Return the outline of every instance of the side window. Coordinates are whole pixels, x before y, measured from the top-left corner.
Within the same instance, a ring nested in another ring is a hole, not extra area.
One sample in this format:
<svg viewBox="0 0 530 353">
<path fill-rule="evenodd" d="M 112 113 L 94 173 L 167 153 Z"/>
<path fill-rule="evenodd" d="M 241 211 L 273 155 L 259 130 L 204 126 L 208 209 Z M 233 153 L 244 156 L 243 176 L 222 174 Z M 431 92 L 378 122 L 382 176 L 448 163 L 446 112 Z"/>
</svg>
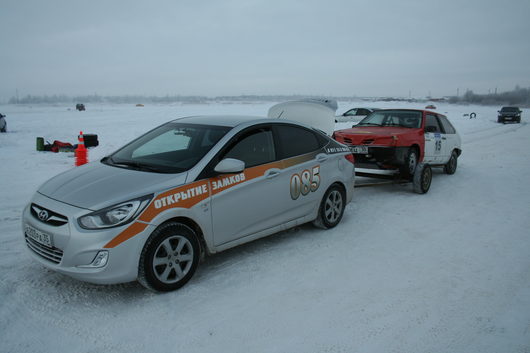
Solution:
<svg viewBox="0 0 530 353">
<path fill-rule="evenodd" d="M 342 115 L 346 116 L 352 116 L 356 115 L 356 113 L 357 109 L 351 109 L 349 110 Z"/>
<path fill-rule="evenodd" d="M 437 119 L 436 116 L 428 114 L 426 117 L 425 130 L 427 132 L 441 133 L 441 130 Z"/>
<path fill-rule="evenodd" d="M 271 162 L 275 160 L 275 152 L 272 131 L 268 128 L 263 128 L 251 131 L 241 136 L 227 151 L 222 158 L 233 158 L 245 162 L 245 167 L 247 168 Z"/>
<path fill-rule="evenodd" d="M 449 121 L 445 116 L 439 116 L 439 119 L 446 134 L 454 134 L 457 132 Z"/>
<path fill-rule="evenodd" d="M 200 147 L 203 148 L 210 148 L 218 142 L 226 133 L 227 132 L 220 129 L 208 129 L 203 136 Z"/>
<path fill-rule="evenodd" d="M 369 113 L 370 112 L 366 109 L 362 108 L 358 109 L 357 110 L 357 114 L 355 114 L 359 116 L 364 115 L 368 115 Z"/>
<path fill-rule="evenodd" d="M 282 153 L 279 159 L 283 159 L 308 153 L 319 149 L 321 145 L 315 133 L 309 130 L 300 127 L 285 125 L 278 125 L 276 127 L 281 148 Z"/>
</svg>

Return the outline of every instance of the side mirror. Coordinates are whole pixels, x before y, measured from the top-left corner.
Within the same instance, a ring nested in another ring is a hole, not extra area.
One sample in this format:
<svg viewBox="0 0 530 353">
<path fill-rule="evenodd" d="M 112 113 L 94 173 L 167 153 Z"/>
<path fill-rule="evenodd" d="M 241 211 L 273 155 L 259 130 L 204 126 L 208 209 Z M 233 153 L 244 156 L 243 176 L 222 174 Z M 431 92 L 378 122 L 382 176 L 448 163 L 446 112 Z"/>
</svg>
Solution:
<svg viewBox="0 0 530 353">
<path fill-rule="evenodd" d="M 245 168 L 245 164 L 243 161 L 235 159 L 230 158 L 226 158 L 221 161 L 215 166 L 214 171 L 218 173 L 225 174 L 229 174 L 238 173 L 242 172 Z"/>
<path fill-rule="evenodd" d="M 426 126 L 425 128 L 425 132 L 432 133 L 433 133 L 437 132 L 437 128 L 434 126 Z"/>
</svg>

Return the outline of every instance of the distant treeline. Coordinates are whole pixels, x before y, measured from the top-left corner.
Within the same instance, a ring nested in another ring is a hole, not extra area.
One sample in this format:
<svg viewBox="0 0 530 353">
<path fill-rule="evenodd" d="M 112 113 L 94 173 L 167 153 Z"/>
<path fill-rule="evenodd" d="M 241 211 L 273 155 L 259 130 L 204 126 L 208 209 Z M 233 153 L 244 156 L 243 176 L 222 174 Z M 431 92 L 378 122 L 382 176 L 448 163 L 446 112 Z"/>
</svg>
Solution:
<svg viewBox="0 0 530 353">
<path fill-rule="evenodd" d="M 518 85 L 514 90 L 506 92 L 490 94 L 476 94 L 469 90 L 462 96 L 458 97 L 457 96 L 451 97 L 447 100 L 451 103 L 463 103 L 487 105 L 507 105 L 526 106 L 530 106 L 530 88 L 521 88 Z"/>
<path fill-rule="evenodd" d="M 99 103 L 125 103 L 129 104 L 148 103 L 175 103 L 202 104 L 220 102 L 250 102 L 275 102 L 293 100 L 305 98 L 320 98 L 315 96 L 289 95 L 267 95 L 269 96 L 255 95 L 227 96 L 208 97 L 206 96 L 183 96 L 179 95 L 153 96 L 129 95 L 117 96 L 102 96 L 96 94 L 92 95 L 79 96 L 55 95 L 45 95 L 41 96 L 35 95 L 27 95 L 21 98 L 13 97 L 9 99 L 8 104 L 54 104 Z M 358 99 L 354 97 L 326 97 L 333 99 L 343 101 L 348 101 Z"/>
<path fill-rule="evenodd" d="M 70 96 L 66 95 L 27 95 L 21 98 L 15 97 L 10 98 L 8 104 L 65 104 L 88 103 L 119 103 L 134 104 L 143 103 L 172 103 L 195 104 L 222 103 L 244 103 L 267 102 L 277 102 L 301 99 L 304 98 L 320 98 L 323 96 L 291 95 L 256 95 L 222 96 L 211 97 L 205 96 L 191 96 L 177 95 L 155 96 L 132 95 L 110 96 L 103 96 L 95 94 L 91 95 Z M 410 99 L 391 97 L 367 97 L 363 98 L 356 96 L 326 96 L 326 98 L 333 99 L 340 101 L 400 101 L 419 102 L 436 101 L 441 102 L 477 104 L 488 105 L 509 105 L 530 106 L 530 88 L 521 88 L 517 86 L 514 90 L 507 92 L 488 94 L 476 94 L 469 89 L 464 95 L 440 98 Z"/>
</svg>

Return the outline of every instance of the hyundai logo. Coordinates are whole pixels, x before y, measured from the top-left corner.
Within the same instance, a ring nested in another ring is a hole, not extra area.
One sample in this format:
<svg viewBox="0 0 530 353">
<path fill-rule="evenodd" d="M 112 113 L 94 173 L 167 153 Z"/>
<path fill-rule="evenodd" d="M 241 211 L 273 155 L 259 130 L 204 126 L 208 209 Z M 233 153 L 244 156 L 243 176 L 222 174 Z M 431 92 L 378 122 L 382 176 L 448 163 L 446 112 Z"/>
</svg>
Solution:
<svg viewBox="0 0 530 353">
<path fill-rule="evenodd" d="M 49 217 L 49 215 L 47 211 L 45 210 L 41 210 L 38 214 L 38 218 L 42 221 L 47 221 Z"/>
</svg>

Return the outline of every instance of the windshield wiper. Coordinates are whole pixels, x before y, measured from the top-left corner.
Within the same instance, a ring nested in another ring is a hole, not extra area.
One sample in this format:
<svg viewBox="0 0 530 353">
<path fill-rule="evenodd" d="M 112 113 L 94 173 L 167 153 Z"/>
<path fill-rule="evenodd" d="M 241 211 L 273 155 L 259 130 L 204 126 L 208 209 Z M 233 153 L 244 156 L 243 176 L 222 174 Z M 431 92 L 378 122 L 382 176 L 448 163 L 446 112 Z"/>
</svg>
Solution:
<svg viewBox="0 0 530 353">
<path fill-rule="evenodd" d="M 161 169 L 150 165 L 138 162 L 130 161 L 121 161 L 117 162 L 112 160 L 112 157 L 110 157 L 110 161 L 111 161 L 113 165 L 120 166 L 120 165 L 130 167 L 132 167 L 138 170 L 144 171 L 159 172 L 163 172 Z"/>
<path fill-rule="evenodd" d="M 111 156 L 106 156 L 101 159 L 102 164 L 103 163 L 108 164 L 114 164 L 114 161 Z"/>
<path fill-rule="evenodd" d="M 365 122 L 367 123 L 360 123 L 355 126 L 358 126 L 381 126 L 380 124 Z"/>
</svg>

